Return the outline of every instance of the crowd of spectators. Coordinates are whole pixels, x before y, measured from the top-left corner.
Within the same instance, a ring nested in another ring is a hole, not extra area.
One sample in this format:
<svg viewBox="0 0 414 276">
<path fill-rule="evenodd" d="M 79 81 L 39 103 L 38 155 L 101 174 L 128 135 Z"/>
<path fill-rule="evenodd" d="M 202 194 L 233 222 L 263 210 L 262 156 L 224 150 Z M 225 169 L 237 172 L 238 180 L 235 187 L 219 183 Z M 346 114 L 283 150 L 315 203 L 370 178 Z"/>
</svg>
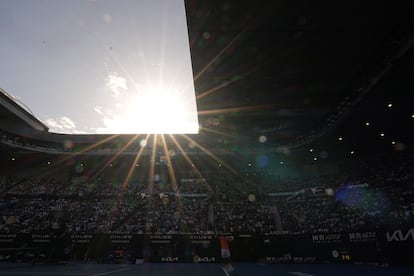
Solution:
<svg viewBox="0 0 414 276">
<path fill-rule="evenodd" d="M 414 226 L 414 185 L 413 162 L 412 157 L 403 162 L 397 167 L 372 171 L 365 175 L 338 174 L 314 177 L 308 179 L 286 180 L 291 186 L 287 189 L 264 187 L 250 179 L 236 180 L 232 177 L 204 179 L 181 179 L 176 187 L 169 183 L 154 182 L 151 186 L 138 182 L 125 183 L 99 178 L 93 180 L 77 177 L 69 179 L 0 177 L 0 233 L 42 233 L 63 227 L 74 233 L 205 233 L 215 231 L 261 234 L 269 232 L 290 233 L 341 232 L 361 230 L 375 230 L 389 227 Z"/>
</svg>

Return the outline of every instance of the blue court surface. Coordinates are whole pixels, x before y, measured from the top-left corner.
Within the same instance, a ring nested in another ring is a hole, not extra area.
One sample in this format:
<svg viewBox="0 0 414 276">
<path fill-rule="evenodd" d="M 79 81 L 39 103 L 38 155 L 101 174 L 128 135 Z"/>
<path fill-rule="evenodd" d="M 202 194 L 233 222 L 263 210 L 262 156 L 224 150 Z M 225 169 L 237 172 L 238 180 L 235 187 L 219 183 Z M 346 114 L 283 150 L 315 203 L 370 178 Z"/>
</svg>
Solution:
<svg viewBox="0 0 414 276">
<path fill-rule="evenodd" d="M 229 274 L 224 271 L 221 264 L 198 264 L 184 263 L 176 264 L 152 263 L 137 265 L 124 265 L 102 264 L 89 263 L 49 264 L 36 264 L 34 267 L 29 264 L 15 263 L 2 263 L 0 266 L 0 275 L 43 275 L 52 276 L 56 275 L 77 276 L 119 276 L 123 275 L 127 276 L 138 275 L 161 276 L 220 276 L 235 275 L 242 276 L 253 275 L 257 276 L 262 275 L 268 276 L 273 275 L 319 276 L 344 275 L 358 276 L 359 275 L 374 275 L 378 276 L 385 275 L 414 275 L 414 267 L 383 267 L 370 265 L 330 264 L 267 264 L 245 263 L 236 263 L 234 272 Z"/>
</svg>

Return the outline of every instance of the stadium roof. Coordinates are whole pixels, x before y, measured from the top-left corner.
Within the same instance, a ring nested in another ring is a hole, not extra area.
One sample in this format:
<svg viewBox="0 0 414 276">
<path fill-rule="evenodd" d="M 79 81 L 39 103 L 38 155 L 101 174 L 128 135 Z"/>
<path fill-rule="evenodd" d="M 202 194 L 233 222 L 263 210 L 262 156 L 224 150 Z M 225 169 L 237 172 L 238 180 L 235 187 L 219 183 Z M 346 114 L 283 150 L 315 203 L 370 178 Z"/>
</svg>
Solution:
<svg viewBox="0 0 414 276">
<path fill-rule="evenodd" d="M 14 98 L 5 91 L 0 88 L 0 124 L 5 128 L 12 130 L 16 127 L 22 129 L 22 128 L 33 129 L 39 131 L 47 131 L 48 127 L 40 121 L 32 114 L 30 110 L 22 104 L 18 102 L 18 100 Z"/>
<path fill-rule="evenodd" d="M 256 141 L 263 134 L 270 143 L 281 145 L 300 145 L 323 135 L 363 104 L 367 109 L 376 107 L 365 103 L 363 99 L 375 94 L 385 102 L 402 95 L 402 91 L 378 92 L 382 82 L 397 65 L 400 71 L 410 71 L 412 64 L 413 33 L 409 23 L 410 19 L 408 1 L 399 2 L 379 1 L 372 3 L 361 1 L 273 1 L 264 3 L 257 1 L 187 1 L 188 21 L 196 90 L 201 124 L 208 128 Z M 410 85 L 403 78 L 394 74 L 393 78 L 401 87 Z"/>
</svg>

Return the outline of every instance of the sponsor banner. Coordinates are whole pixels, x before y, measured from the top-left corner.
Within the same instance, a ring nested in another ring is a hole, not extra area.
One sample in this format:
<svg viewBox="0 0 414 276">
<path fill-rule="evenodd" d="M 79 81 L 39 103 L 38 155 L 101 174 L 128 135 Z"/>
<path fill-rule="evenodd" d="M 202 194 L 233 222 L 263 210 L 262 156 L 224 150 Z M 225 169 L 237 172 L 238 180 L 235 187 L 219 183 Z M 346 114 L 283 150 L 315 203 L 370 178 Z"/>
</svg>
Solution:
<svg viewBox="0 0 414 276">
<path fill-rule="evenodd" d="M 290 263 L 292 260 L 292 256 L 289 254 L 284 254 L 286 255 L 275 257 L 277 256 L 266 256 L 265 259 L 266 263 Z"/>
<path fill-rule="evenodd" d="M 189 239 L 193 242 L 199 241 L 206 242 L 211 242 L 209 241 L 213 240 L 213 235 L 207 234 L 202 234 L 200 235 L 189 235 Z"/>
<path fill-rule="evenodd" d="M 50 243 L 52 238 L 50 234 L 32 234 L 31 237 L 32 242 L 35 243 L 45 244 L 46 243 Z"/>
<path fill-rule="evenodd" d="M 165 262 L 169 263 L 178 262 L 180 261 L 180 258 L 177 256 L 172 256 L 174 257 L 168 256 L 170 257 L 161 257 L 160 260 L 161 262 Z"/>
<path fill-rule="evenodd" d="M 90 234 L 73 234 L 72 233 L 71 238 L 72 243 L 81 243 L 79 244 L 86 243 L 90 243 L 94 235 Z"/>
<path fill-rule="evenodd" d="M 150 238 L 151 243 L 158 243 L 165 244 L 170 243 L 172 239 L 172 235 L 166 234 L 156 234 L 154 235 L 149 235 L 149 240 Z"/>
<path fill-rule="evenodd" d="M 316 257 L 312 256 L 293 256 L 292 261 L 293 259 L 293 263 L 316 263 Z"/>
<path fill-rule="evenodd" d="M 414 228 L 397 228 L 387 231 L 359 231 L 339 233 L 305 234 L 291 234 L 283 235 L 279 232 L 270 232 L 260 236 L 246 233 L 240 234 L 234 234 L 236 239 L 232 246 L 235 250 L 233 257 L 235 261 L 248 261 L 254 256 L 270 263 L 309 263 L 323 261 L 331 261 L 352 262 L 376 260 L 382 258 L 393 258 L 392 261 L 396 263 L 409 263 L 413 256 L 410 249 L 414 244 Z M 15 248 L 24 246 L 43 249 L 50 249 L 52 245 L 57 244 L 74 245 L 78 248 L 88 248 L 92 257 L 99 258 L 104 255 L 108 248 L 119 248 L 140 254 L 144 245 L 150 248 L 148 255 L 149 261 L 162 262 L 196 262 L 205 263 L 221 261 L 218 241 L 215 235 L 207 232 L 206 234 L 127 234 L 118 233 L 108 234 L 97 234 L 73 233 L 62 238 L 56 237 L 50 233 L 35 233 L 31 234 L 19 233 L 0 233 L 0 249 Z M 188 254 L 185 249 L 187 245 L 192 246 L 197 257 Z"/>
<path fill-rule="evenodd" d="M 361 243 L 374 242 L 376 241 L 377 233 L 374 231 L 369 231 L 367 232 L 352 232 L 348 233 L 348 237 L 350 242 L 353 243 Z"/>
<path fill-rule="evenodd" d="M 331 244 L 342 243 L 342 235 L 339 233 L 329 233 L 327 234 L 313 234 L 312 236 L 312 240 L 313 244 Z"/>
<path fill-rule="evenodd" d="M 2 234 L 0 232 L 0 243 L 10 243 L 10 244 L 15 242 L 17 235 L 18 234 L 12 234 L 8 233 Z"/>
<path fill-rule="evenodd" d="M 109 237 L 112 244 L 127 244 L 131 243 L 131 242 L 133 235 L 129 234 L 111 234 Z"/>
<path fill-rule="evenodd" d="M 216 257 L 212 256 L 214 257 L 206 256 L 197 256 L 197 255 L 193 257 L 193 261 L 196 263 L 212 263 L 216 262 Z"/>
<path fill-rule="evenodd" d="M 398 229 L 393 231 L 387 231 L 386 234 L 386 238 L 387 242 L 413 242 L 414 240 L 414 228 L 411 228 L 407 230 Z"/>
<path fill-rule="evenodd" d="M 267 263 L 293 263 L 297 264 L 304 263 L 315 263 L 317 262 L 317 258 L 314 256 L 293 256 L 290 254 L 284 254 L 286 255 L 276 257 L 274 256 L 269 256 L 265 257 L 266 264 Z"/>
</svg>

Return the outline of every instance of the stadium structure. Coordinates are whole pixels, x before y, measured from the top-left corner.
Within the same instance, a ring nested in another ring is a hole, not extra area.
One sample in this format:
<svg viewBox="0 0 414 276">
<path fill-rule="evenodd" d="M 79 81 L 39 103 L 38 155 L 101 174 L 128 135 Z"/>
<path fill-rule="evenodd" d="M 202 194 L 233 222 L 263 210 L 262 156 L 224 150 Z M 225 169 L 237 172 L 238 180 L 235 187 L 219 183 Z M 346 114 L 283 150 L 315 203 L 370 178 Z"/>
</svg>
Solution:
<svg viewBox="0 0 414 276">
<path fill-rule="evenodd" d="M 188 135 L 89 135 L 52 133 L 44 123 L 4 90 L 0 90 L 0 188 L 0 257 L 6 261 L 35 260 L 39 262 L 86 261 L 105 263 L 170 262 L 221 262 L 218 233 L 234 236 L 231 246 L 233 262 L 288 263 L 365 263 L 384 265 L 412 265 L 414 238 L 414 130 L 413 86 L 414 36 L 409 1 L 368 3 L 364 1 L 271 1 L 266 3 L 250 1 L 201 1 L 185 0 L 200 127 L 200 133 Z"/>
</svg>

